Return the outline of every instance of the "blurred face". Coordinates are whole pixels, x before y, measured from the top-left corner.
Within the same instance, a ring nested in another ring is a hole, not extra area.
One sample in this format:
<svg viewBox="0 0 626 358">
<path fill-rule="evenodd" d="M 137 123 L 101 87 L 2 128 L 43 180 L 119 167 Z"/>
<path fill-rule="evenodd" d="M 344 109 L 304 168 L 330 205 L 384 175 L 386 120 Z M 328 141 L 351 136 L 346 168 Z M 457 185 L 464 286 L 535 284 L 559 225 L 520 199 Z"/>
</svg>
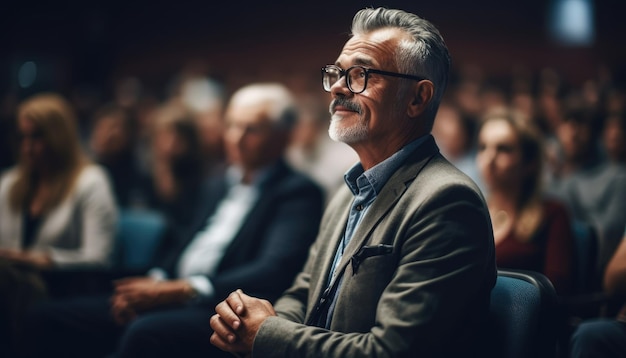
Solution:
<svg viewBox="0 0 626 358">
<path fill-rule="evenodd" d="M 440 106 L 433 127 L 432 133 L 443 153 L 453 159 L 457 158 L 463 155 L 467 146 L 468 136 L 462 124 L 462 120 L 460 114 L 454 108 L 447 106 Z"/>
<path fill-rule="evenodd" d="M 344 76 L 331 87 L 332 101 L 330 107 L 331 119 L 329 134 L 332 139 L 350 144 L 362 143 L 366 141 L 373 143 L 387 137 L 389 132 L 402 131 L 398 118 L 398 109 L 394 107 L 398 100 L 398 79 L 384 75 L 370 73 L 365 91 L 355 95 L 348 89 Z M 359 65 L 369 68 L 395 72 L 399 71 L 395 65 L 394 54 L 399 42 L 406 34 L 397 29 L 381 29 L 368 34 L 354 36 L 345 45 L 335 64 L 345 70 L 354 65 Z"/>
<path fill-rule="evenodd" d="M 91 138 L 91 147 L 94 153 L 99 157 L 104 158 L 125 152 L 129 144 L 130 138 L 129 134 L 124 124 L 123 119 L 117 116 L 106 116 L 98 120 L 93 131 Z"/>
<path fill-rule="evenodd" d="M 41 129 L 37 128 L 34 122 L 27 118 L 23 117 L 18 119 L 18 133 L 21 139 L 20 148 L 20 157 L 26 164 L 35 168 L 40 167 L 46 162 L 46 156 L 45 154 L 47 146 Z"/>
<path fill-rule="evenodd" d="M 626 156 L 626 133 L 619 123 L 620 118 L 612 118 L 610 117 L 607 121 L 603 133 L 603 142 L 609 157 L 616 161 L 624 160 Z"/>
<path fill-rule="evenodd" d="M 592 137 L 590 128 L 585 124 L 573 121 L 565 121 L 559 125 L 557 132 L 558 138 L 566 157 L 570 160 L 574 161 L 583 160 L 585 156 L 590 148 Z"/>
<path fill-rule="evenodd" d="M 226 114 L 225 144 L 227 157 L 231 163 L 239 165 L 248 171 L 259 169 L 274 162 L 282 155 L 286 142 L 284 133 L 277 129 L 273 121 L 267 117 L 264 106 L 251 102 L 249 103 L 231 104 Z"/>
<path fill-rule="evenodd" d="M 515 188 L 521 181 L 523 173 L 522 153 L 517 135 L 509 123 L 504 120 L 490 120 L 484 124 L 480 131 L 478 139 L 478 144 L 477 165 L 486 184 L 490 189 L 502 189 Z"/>
<path fill-rule="evenodd" d="M 202 138 L 202 143 L 205 156 L 214 156 L 219 157 L 223 151 L 223 136 L 222 138 L 223 131 L 220 113 L 216 111 L 206 111 L 196 115 L 197 124 Z"/>
<path fill-rule="evenodd" d="M 181 136 L 177 134 L 175 129 L 171 127 L 164 127 L 155 132 L 155 135 L 153 145 L 155 157 L 159 160 L 172 161 L 182 156 L 187 152 L 188 148 L 187 144 Z"/>
</svg>

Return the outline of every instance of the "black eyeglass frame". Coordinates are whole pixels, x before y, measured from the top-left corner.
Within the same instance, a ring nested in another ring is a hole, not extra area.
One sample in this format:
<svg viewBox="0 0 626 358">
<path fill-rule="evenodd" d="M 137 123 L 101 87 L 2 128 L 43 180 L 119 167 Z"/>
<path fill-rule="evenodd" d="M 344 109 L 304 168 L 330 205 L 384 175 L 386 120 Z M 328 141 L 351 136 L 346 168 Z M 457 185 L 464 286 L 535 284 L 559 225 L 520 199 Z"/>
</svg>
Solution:
<svg viewBox="0 0 626 358">
<path fill-rule="evenodd" d="M 323 87 L 326 92 L 330 92 L 332 85 L 329 85 L 328 89 L 326 89 L 325 78 L 329 68 L 333 68 L 338 70 L 339 74 L 337 81 L 339 81 L 342 77 L 346 76 L 346 83 L 348 88 L 352 93 L 357 94 L 364 92 L 367 87 L 369 77 L 369 73 L 373 73 L 378 74 L 395 77 L 399 78 L 410 79 L 418 81 L 426 80 L 427 78 L 417 76 L 413 75 L 392 72 L 369 68 L 359 65 L 355 65 L 350 67 L 345 70 L 335 65 L 327 65 L 321 68 Z M 348 78 L 347 73 L 356 68 L 362 69 L 365 74 L 364 82 L 362 90 L 357 92 L 352 89 L 351 82 Z"/>
</svg>

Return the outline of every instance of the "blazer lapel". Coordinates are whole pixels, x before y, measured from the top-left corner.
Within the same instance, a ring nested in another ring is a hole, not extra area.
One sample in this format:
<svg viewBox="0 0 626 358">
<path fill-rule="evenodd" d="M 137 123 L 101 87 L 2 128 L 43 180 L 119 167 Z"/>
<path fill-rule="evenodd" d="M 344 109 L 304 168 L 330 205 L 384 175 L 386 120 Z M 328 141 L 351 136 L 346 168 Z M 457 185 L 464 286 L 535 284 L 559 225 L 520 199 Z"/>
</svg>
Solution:
<svg viewBox="0 0 626 358">
<path fill-rule="evenodd" d="M 339 191 L 333 201 L 329 207 L 334 209 L 324 214 L 330 217 L 329 221 L 324 230 L 319 235 L 320 240 L 324 240 L 324 244 L 320 245 L 320 250 L 317 256 L 318 257 L 317 264 L 320 269 L 315 271 L 320 275 L 317 279 L 313 278 L 311 282 L 315 282 L 315 286 L 312 289 L 310 297 L 319 298 L 327 287 L 329 283 L 329 277 L 332 264 L 339 244 L 343 237 L 347 220 L 349 215 L 350 204 L 353 198 L 352 194 L 346 187 Z M 316 299 L 310 302 L 315 304 L 320 299 Z M 308 308 L 310 312 L 313 306 Z"/>
<path fill-rule="evenodd" d="M 257 238 L 254 233 L 258 226 L 266 220 L 264 213 L 271 212 L 277 197 L 281 190 L 281 185 L 285 178 L 291 173 L 285 162 L 281 158 L 274 166 L 270 175 L 261 186 L 259 190 L 260 194 L 255 204 L 254 203 L 232 241 L 227 248 L 222 259 L 218 267 L 218 271 L 222 270 L 225 264 L 233 262 L 238 262 L 237 258 L 245 257 L 246 251 L 241 249 L 249 245 L 250 238 Z"/>
<path fill-rule="evenodd" d="M 414 180 L 421 170 L 439 150 L 436 145 L 433 137 L 429 135 L 429 138 L 410 155 L 402 166 L 394 173 L 378 195 L 376 199 L 368 211 L 354 234 L 343 255 L 337 270 L 339 272 L 344 269 L 351 259 L 365 243 L 374 229 L 393 207 L 406 190 L 410 183 Z M 347 212 L 346 217 L 342 222 L 344 227 L 347 220 Z"/>
</svg>

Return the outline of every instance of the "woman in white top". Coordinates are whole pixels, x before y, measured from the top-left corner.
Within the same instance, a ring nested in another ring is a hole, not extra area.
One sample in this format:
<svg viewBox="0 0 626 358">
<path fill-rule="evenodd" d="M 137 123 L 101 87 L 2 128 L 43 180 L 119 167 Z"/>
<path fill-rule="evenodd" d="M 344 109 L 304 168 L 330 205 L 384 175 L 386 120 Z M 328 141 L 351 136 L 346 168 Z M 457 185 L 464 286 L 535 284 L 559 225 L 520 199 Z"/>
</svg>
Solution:
<svg viewBox="0 0 626 358">
<path fill-rule="evenodd" d="M 32 304 L 46 296 L 46 291 L 53 289 L 40 272 L 47 271 L 107 266 L 110 262 L 117 220 L 117 211 L 108 178 L 102 169 L 88 161 L 80 146 L 75 117 L 69 104 L 61 96 L 54 94 L 40 94 L 25 100 L 17 109 L 17 126 L 20 142 L 18 163 L 0 176 L 0 302 L 0 340 L 10 339 L 18 329 L 23 314 Z"/>
<path fill-rule="evenodd" d="M 101 168 L 89 162 L 80 145 L 74 116 L 68 103 L 60 96 L 53 94 L 39 94 L 23 102 L 18 109 L 17 117 L 20 140 L 19 157 L 17 165 L 5 173 L 0 180 L 0 258 L 22 263 L 40 268 L 104 265 L 109 263 L 114 238 L 117 215 L 114 200 L 108 179 Z"/>
</svg>

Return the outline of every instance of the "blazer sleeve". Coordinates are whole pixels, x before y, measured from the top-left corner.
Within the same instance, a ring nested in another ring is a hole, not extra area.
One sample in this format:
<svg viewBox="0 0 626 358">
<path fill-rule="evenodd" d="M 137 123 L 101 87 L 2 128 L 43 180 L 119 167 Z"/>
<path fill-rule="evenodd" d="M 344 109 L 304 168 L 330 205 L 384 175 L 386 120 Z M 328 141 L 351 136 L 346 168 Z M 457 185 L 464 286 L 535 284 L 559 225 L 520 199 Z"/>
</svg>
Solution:
<svg viewBox="0 0 626 358">
<path fill-rule="evenodd" d="M 442 185 L 423 188 L 427 194 L 416 197 L 411 196 L 395 205 L 393 212 L 396 218 L 374 230 L 372 236 L 394 236 L 394 255 L 361 263 L 358 273 L 354 274 L 348 269 L 336 305 L 331 330 L 303 325 L 295 296 L 286 301 L 280 301 L 281 317 L 269 317 L 261 326 L 254 341 L 253 356 L 272 357 L 393 357 L 416 356 L 454 356 L 447 353 L 465 350 L 469 347 L 458 342 L 471 343 L 479 322 L 486 315 L 490 291 L 495 282 L 496 272 L 491 223 L 482 196 L 465 185 Z M 306 286 L 307 275 L 300 275 L 296 284 Z M 350 313 L 338 319 L 338 310 Z"/>
<path fill-rule="evenodd" d="M 294 180 L 282 184 L 273 199 L 267 201 L 250 214 L 250 221 L 267 220 L 257 226 L 258 231 L 241 234 L 247 236 L 244 240 L 258 240 L 258 247 L 251 258 L 242 263 L 231 265 L 227 268 L 218 272 L 210 279 L 215 289 L 217 299 L 225 298 L 229 293 L 239 288 L 271 300 L 275 299 L 291 284 L 294 277 L 301 269 L 305 260 L 309 248 L 316 236 L 319 228 L 323 207 L 323 193 L 318 186 L 307 180 Z"/>
</svg>

